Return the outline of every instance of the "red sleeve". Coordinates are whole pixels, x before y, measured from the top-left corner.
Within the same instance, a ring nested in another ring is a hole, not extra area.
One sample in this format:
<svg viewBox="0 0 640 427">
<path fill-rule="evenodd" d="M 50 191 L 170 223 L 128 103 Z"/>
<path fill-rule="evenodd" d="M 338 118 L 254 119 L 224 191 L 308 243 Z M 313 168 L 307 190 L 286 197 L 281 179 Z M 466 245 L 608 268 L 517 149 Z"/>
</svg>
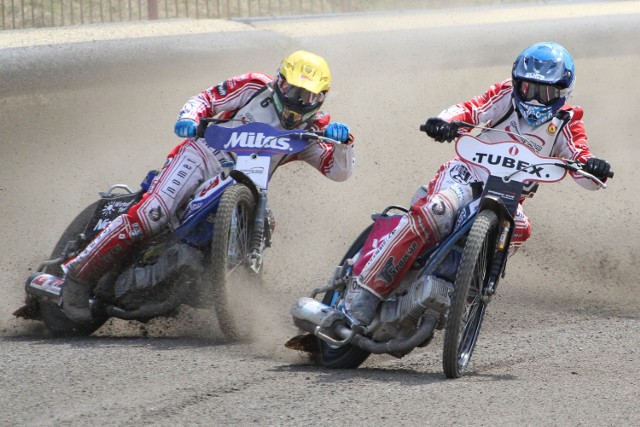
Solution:
<svg viewBox="0 0 640 427">
<path fill-rule="evenodd" d="M 482 123 L 489 123 L 503 117 L 511 106 L 511 95 L 513 90 L 510 78 L 491 86 L 484 94 L 474 97 L 468 101 L 459 103 L 452 106 L 440 113 L 439 117 L 447 121 L 462 121 L 476 125 Z"/>
<path fill-rule="evenodd" d="M 212 117 L 222 112 L 233 111 L 238 109 L 244 105 L 255 93 L 267 84 L 272 81 L 272 78 L 262 73 L 247 73 L 239 76 L 233 77 L 218 84 L 210 87 L 202 92 L 190 98 L 185 104 L 178 115 L 178 119 L 191 119 L 198 122 L 201 117 Z"/>
<path fill-rule="evenodd" d="M 588 146 L 588 141 L 584 125 L 582 118 L 584 113 L 582 108 L 578 106 L 573 107 L 566 105 L 562 109 L 571 112 L 571 118 L 568 124 L 563 130 L 563 135 L 566 139 L 568 152 L 562 152 L 561 154 L 566 158 L 570 158 L 585 163 L 588 158 L 593 157 Z"/>
<path fill-rule="evenodd" d="M 310 125 L 310 129 L 314 131 L 319 131 L 323 130 L 327 127 L 330 122 L 330 115 L 321 111 L 320 111 L 315 115 L 314 120 Z"/>
</svg>

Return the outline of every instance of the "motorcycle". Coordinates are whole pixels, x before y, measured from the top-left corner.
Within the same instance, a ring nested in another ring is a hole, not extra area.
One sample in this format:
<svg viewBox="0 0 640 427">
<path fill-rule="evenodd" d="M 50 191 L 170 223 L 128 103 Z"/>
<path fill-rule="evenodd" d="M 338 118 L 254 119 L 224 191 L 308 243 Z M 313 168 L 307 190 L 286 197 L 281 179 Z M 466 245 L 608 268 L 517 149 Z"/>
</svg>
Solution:
<svg viewBox="0 0 640 427">
<path fill-rule="evenodd" d="M 428 346 L 437 330 L 444 330 L 443 369 L 447 378 L 460 378 L 467 368 L 474 350 L 488 305 L 496 293 L 499 281 L 504 277 L 512 234 L 515 228 L 514 218 L 521 195 L 534 192 L 538 185 L 558 182 L 566 177 L 568 171 L 589 178 L 605 189 L 607 184 L 583 170 L 581 162 L 566 159 L 540 156 L 524 145 L 513 141 L 485 142 L 470 134 L 459 135 L 455 147 L 457 155 L 468 165 L 488 177 L 483 188 L 476 188 L 473 200 L 460 209 L 451 232 L 433 247 L 420 254 L 392 294 L 380 304 L 372 323 L 365 328 L 351 319 L 346 310 L 344 300 L 348 287 L 354 283 L 353 266 L 366 254 L 371 254 L 397 225 L 406 208 L 393 205 L 372 216 L 373 222 L 357 237 L 340 262 L 328 284 L 295 301 L 290 310 L 294 324 L 303 332 L 284 343 L 287 348 L 310 353 L 327 368 L 357 368 L 372 354 L 387 354 L 401 359 L 416 348 Z M 481 132 L 508 132 L 457 122 L 463 128 L 479 128 Z"/>
<path fill-rule="evenodd" d="M 92 287 L 90 298 L 91 321 L 80 323 L 68 319 L 61 308 L 64 299 L 62 289 L 63 263 L 79 254 L 107 224 L 139 201 L 158 172 L 152 170 L 135 193 L 127 185 L 118 184 L 99 194 L 100 198 L 79 213 L 62 234 L 52 252 L 50 259 L 43 262 L 27 280 L 25 305 L 14 312 L 14 316 L 42 321 L 55 336 L 89 336 L 110 318 L 147 322 L 156 317 L 173 315 L 182 303 L 195 308 L 213 309 L 226 339 L 235 340 L 243 335 L 228 299 L 229 294 L 238 284 L 260 285 L 263 262 L 263 252 L 272 244 L 273 217 L 267 205 L 267 194 L 272 156 L 299 153 L 314 139 L 329 143 L 336 142 L 321 133 L 301 130 L 279 130 L 262 123 L 252 123 L 233 128 L 216 125 L 218 119 L 201 119 L 196 136 L 204 139 L 209 146 L 230 153 L 233 160 L 223 163 L 222 173 L 203 182 L 178 213 L 178 225 L 145 243 L 122 264 L 101 277 Z"/>
</svg>

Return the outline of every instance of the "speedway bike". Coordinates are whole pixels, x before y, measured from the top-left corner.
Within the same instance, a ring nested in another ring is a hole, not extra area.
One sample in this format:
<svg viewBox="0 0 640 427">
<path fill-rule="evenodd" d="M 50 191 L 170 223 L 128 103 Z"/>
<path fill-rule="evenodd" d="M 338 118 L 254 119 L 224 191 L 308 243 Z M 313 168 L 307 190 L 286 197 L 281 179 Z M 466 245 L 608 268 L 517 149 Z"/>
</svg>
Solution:
<svg viewBox="0 0 640 427">
<path fill-rule="evenodd" d="M 460 378 L 467 368 L 476 345 L 487 308 L 505 274 L 510 244 L 515 225 L 514 219 L 521 195 L 536 190 L 538 185 L 559 182 L 571 173 L 589 178 L 605 189 L 607 184 L 583 170 L 581 162 L 561 158 L 540 156 L 525 145 L 507 137 L 501 142 L 486 142 L 470 134 L 463 134 L 457 139 L 455 147 L 458 157 L 485 177 L 483 188 L 477 187 L 473 199 L 460 209 L 451 232 L 433 247 L 421 254 L 401 279 L 400 285 L 380 304 L 373 322 L 365 328 L 349 317 L 344 300 L 348 286 L 354 283 L 353 267 L 363 254 L 369 253 L 392 232 L 407 209 L 401 206 L 393 205 L 372 216 L 373 222 L 359 235 L 343 257 L 327 285 L 313 290 L 309 296 L 296 300 L 290 310 L 294 323 L 303 333 L 290 339 L 285 347 L 310 353 L 323 365 L 331 368 L 357 368 L 372 354 L 387 354 L 400 358 L 417 348 L 428 345 L 438 330 L 444 330 L 443 371 L 448 378 Z M 503 132 L 457 121 L 462 128 L 479 128 L 481 132 Z"/>
<path fill-rule="evenodd" d="M 226 338 L 236 340 L 244 335 L 229 297 L 240 284 L 254 286 L 260 285 L 264 250 L 271 246 L 273 220 L 267 201 L 273 156 L 295 154 L 305 149 L 311 141 L 336 142 L 320 133 L 301 130 L 280 130 L 261 123 L 251 123 L 231 128 L 218 125 L 219 120 L 202 118 L 195 137 L 204 138 L 209 147 L 229 153 L 233 161 L 223 162 L 223 172 L 205 181 L 198 187 L 178 214 L 178 225 L 153 238 L 135 251 L 126 261 L 91 284 L 90 305 L 92 320 L 85 322 L 75 322 L 66 317 L 61 308 L 64 294 L 61 288 L 63 275 L 62 264 L 80 253 L 105 226 L 140 200 L 158 171 L 150 171 L 137 192 L 122 184 L 113 185 L 75 218 L 61 235 L 48 260 L 44 261 L 27 280 L 25 305 L 15 312 L 15 316 L 42 321 L 55 336 L 86 336 L 94 332 L 110 318 L 145 322 L 157 317 L 174 315 L 181 304 L 213 311 Z"/>
</svg>

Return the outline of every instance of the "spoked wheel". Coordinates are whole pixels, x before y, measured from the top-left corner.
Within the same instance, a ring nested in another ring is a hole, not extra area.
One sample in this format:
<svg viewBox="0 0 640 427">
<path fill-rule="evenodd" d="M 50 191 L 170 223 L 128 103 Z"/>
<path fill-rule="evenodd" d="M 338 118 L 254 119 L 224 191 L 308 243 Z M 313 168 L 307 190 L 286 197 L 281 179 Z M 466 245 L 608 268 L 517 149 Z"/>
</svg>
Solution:
<svg viewBox="0 0 640 427">
<path fill-rule="evenodd" d="M 261 283 L 262 270 L 261 265 L 258 272 L 253 271 L 245 262 L 250 251 L 251 235 L 256 214 L 255 199 L 249 188 L 240 184 L 234 184 L 227 189 L 222 196 L 217 210 L 211 248 L 211 269 L 213 301 L 218 322 L 226 338 L 233 341 L 243 338 L 247 335 L 245 329 L 247 320 L 249 315 L 246 304 L 242 305 L 242 298 L 251 295 L 252 288 Z"/>
<path fill-rule="evenodd" d="M 468 236 L 456 278 L 451 306 L 449 310 L 444 340 L 443 361 L 443 368 L 447 378 L 458 378 L 462 376 L 467 367 L 475 347 L 482 322 L 488 302 L 482 300 L 482 291 L 487 282 L 496 243 L 496 234 L 498 227 L 498 219 L 494 211 L 482 211 L 476 218 Z"/>
<path fill-rule="evenodd" d="M 358 347 L 350 345 L 339 347 L 333 346 L 319 339 L 318 339 L 321 351 L 321 362 L 323 366 L 331 368 L 342 369 L 353 369 L 359 366 L 369 357 L 370 353 L 365 351 Z M 353 257 L 360 251 L 366 240 L 373 226 L 373 223 L 363 231 L 356 239 L 340 262 L 340 265 L 344 264 L 346 260 Z M 337 296 L 335 291 L 329 291 L 324 296 L 322 302 L 326 305 L 331 306 L 335 305 Z"/>
<path fill-rule="evenodd" d="M 77 323 L 67 318 L 58 305 L 39 299 L 38 302 L 40 314 L 45 325 L 52 334 L 57 337 L 89 336 L 103 325 L 108 318 L 105 316 L 97 316 L 89 322 L 83 323 Z M 68 242 L 77 238 L 83 231 L 97 208 L 98 202 L 96 201 L 84 209 L 67 227 L 56 244 L 51 254 L 50 259 L 56 259 L 62 256 L 62 254 Z M 54 275 L 61 278 L 64 274 L 60 264 L 53 264 L 44 267 L 42 272 Z"/>
<path fill-rule="evenodd" d="M 91 321 L 84 323 L 77 323 L 67 318 L 59 306 L 42 300 L 38 300 L 39 308 L 44 324 L 54 337 L 85 337 L 90 335 L 101 327 L 105 323 L 108 318 L 103 316 L 99 317 L 95 317 Z"/>
</svg>

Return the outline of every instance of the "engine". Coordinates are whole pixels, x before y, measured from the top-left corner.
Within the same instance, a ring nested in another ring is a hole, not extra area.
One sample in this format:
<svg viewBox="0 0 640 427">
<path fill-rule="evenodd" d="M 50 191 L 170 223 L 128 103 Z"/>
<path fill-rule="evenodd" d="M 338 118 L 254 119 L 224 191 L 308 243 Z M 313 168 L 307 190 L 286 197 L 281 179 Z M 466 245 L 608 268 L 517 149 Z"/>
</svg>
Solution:
<svg viewBox="0 0 640 427">
<path fill-rule="evenodd" d="M 155 262 L 141 266 L 131 267 L 122 272 L 113 285 L 110 297 L 116 300 L 123 309 L 135 309 L 149 303 L 158 303 L 171 297 L 176 291 L 174 284 L 181 288 L 187 288 L 193 280 L 203 273 L 203 254 L 198 250 L 185 244 L 177 244 L 168 248 L 160 254 Z"/>
<path fill-rule="evenodd" d="M 453 285 L 446 280 L 433 276 L 423 276 L 414 282 L 404 295 L 393 296 L 382 303 L 380 315 L 380 327 L 375 330 L 374 337 L 377 341 L 384 341 L 396 338 L 405 338 L 413 334 L 419 325 L 420 319 L 424 316 L 432 316 L 442 323 L 451 303 L 451 298 L 453 291 Z"/>
</svg>

